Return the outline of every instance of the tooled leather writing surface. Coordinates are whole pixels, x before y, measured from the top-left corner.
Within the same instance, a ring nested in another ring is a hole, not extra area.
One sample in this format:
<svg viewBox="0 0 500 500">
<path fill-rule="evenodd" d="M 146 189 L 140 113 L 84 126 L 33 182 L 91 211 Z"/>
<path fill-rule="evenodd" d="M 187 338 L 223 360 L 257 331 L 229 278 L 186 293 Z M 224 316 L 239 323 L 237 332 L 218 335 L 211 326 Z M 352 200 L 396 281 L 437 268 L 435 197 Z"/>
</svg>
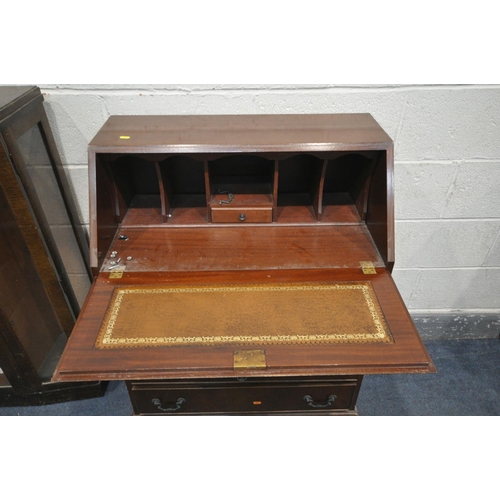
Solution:
<svg viewBox="0 0 500 500">
<path fill-rule="evenodd" d="M 116 287 L 96 342 L 96 348 L 132 348 L 170 346 L 272 345 L 331 344 L 347 342 L 356 343 L 391 342 L 392 338 L 370 283 L 360 281 L 331 283 L 197 286 L 134 286 Z"/>
</svg>

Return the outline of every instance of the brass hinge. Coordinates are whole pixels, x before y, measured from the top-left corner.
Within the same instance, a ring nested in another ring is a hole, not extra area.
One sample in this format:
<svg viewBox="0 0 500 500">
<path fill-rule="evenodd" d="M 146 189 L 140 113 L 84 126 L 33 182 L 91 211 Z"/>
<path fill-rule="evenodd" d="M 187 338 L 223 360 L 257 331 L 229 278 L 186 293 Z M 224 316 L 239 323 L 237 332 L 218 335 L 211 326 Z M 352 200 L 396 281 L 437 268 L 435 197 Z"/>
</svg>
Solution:
<svg viewBox="0 0 500 500">
<path fill-rule="evenodd" d="M 377 274 L 375 267 L 372 261 L 360 261 L 360 264 L 363 274 Z"/>
<path fill-rule="evenodd" d="M 110 279 L 118 279 L 122 278 L 123 274 L 125 270 L 125 266 L 119 266 L 110 271 L 109 278 Z"/>
</svg>

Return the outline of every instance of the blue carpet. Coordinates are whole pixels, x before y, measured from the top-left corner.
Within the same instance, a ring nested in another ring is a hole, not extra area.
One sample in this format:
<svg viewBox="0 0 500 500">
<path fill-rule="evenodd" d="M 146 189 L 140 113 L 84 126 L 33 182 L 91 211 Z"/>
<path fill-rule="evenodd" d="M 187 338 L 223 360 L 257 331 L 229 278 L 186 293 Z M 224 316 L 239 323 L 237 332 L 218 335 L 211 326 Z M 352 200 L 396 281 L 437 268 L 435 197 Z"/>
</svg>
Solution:
<svg viewBox="0 0 500 500">
<path fill-rule="evenodd" d="M 358 401 L 358 410 L 360 415 L 373 416 L 409 416 L 422 416 L 426 415 L 441 416 L 485 416 L 500 415 L 500 339 L 487 339 L 427 341 L 426 346 L 437 370 L 437 374 L 395 375 L 382 375 L 368 376 L 364 378 Z"/>
<path fill-rule="evenodd" d="M 365 376 L 358 400 L 358 411 L 361 416 L 403 416 L 407 415 L 418 416 L 422 415 L 449 416 L 500 415 L 500 339 L 442 340 L 427 341 L 426 346 L 436 366 L 438 374 L 388 375 L 377 375 Z M 100 398 L 34 407 L 0 407 L 0 416 L 16 415 L 31 416 L 132 416 L 132 409 L 124 382 L 109 382 L 105 395 Z"/>
</svg>

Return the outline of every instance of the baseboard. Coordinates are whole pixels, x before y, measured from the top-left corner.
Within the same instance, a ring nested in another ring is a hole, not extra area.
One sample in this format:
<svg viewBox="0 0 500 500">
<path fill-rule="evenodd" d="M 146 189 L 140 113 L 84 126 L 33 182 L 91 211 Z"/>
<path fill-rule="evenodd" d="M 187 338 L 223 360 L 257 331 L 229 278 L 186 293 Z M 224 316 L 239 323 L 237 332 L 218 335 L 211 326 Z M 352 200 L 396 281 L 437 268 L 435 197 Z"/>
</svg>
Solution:
<svg viewBox="0 0 500 500">
<path fill-rule="evenodd" d="M 474 313 L 466 314 L 462 313 L 458 314 L 449 313 L 429 314 L 420 314 L 411 314 L 413 320 L 423 340 L 454 339 L 471 339 L 500 338 L 500 314 L 487 313 L 487 314 Z"/>
</svg>

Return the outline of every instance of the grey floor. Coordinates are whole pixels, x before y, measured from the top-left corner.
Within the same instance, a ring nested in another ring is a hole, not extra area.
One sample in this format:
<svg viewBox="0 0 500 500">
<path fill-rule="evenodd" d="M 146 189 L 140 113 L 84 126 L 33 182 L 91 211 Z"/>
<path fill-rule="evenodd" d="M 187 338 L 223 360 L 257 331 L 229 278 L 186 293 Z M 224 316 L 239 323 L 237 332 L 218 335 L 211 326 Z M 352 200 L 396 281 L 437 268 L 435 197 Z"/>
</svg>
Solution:
<svg viewBox="0 0 500 500">
<path fill-rule="evenodd" d="M 421 416 L 425 415 L 444 416 L 460 415 L 465 416 L 500 416 L 500 340 L 496 338 L 467 340 L 432 340 L 425 343 L 437 369 L 437 374 L 391 375 L 374 375 L 365 377 L 358 400 L 358 411 L 361 416 Z M 0 407 L 0 416 L 129 416 L 133 413 L 124 382 L 110 382 L 104 396 L 100 398 L 34 407 Z"/>
</svg>

